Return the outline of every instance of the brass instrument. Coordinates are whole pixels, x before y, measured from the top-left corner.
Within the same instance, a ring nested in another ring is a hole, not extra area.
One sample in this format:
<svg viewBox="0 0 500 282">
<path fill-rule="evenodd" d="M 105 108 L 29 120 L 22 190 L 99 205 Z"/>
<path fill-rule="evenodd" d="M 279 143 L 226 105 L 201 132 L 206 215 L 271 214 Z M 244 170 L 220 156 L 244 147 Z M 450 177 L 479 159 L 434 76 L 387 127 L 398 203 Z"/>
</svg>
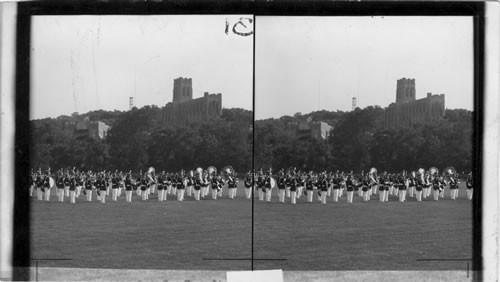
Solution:
<svg viewBox="0 0 500 282">
<path fill-rule="evenodd" d="M 207 168 L 207 171 L 209 176 L 213 176 L 215 173 L 216 175 L 217 169 L 213 166 L 211 166 Z"/>
<path fill-rule="evenodd" d="M 223 168 L 221 173 L 222 173 L 223 178 L 226 179 L 230 176 L 233 176 L 234 172 L 234 168 L 233 170 L 232 166 L 227 166 Z"/>
<path fill-rule="evenodd" d="M 435 167 L 431 167 L 429 170 L 429 172 L 431 176 L 435 176 L 439 174 L 439 170 Z"/>
</svg>

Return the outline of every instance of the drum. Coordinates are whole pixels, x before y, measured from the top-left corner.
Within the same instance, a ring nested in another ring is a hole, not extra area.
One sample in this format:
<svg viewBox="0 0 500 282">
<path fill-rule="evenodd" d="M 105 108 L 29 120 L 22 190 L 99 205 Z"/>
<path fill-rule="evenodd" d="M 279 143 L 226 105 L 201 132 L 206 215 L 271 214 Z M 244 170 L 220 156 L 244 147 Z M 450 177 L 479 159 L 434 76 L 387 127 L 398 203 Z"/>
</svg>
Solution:
<svg viewBox="0 0 500 282">
<path fill-rule="evenodd" d="M 276 182 L 274 178 L 272 177 L 271 176 L 270 182 L 271 188 L 274 189 L 276 185 Z"/>
<path fill-rule="evenodd" d="M 50 188 L 51 188 L 55 186 L 55 180 L 51 177 L 49 177 L 49 182 Z"/>
</svg>

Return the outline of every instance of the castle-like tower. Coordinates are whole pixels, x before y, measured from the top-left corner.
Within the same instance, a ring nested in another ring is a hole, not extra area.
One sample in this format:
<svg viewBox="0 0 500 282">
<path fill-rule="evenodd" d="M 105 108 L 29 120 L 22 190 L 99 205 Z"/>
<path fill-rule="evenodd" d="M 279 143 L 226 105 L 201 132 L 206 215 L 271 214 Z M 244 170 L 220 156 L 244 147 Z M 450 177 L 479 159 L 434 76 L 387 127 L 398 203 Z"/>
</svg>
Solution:
<svg viewBox="0 0 500 282">
<path fill-rule="evenodd" d="M 164 106 L 162 121 L 163 127 L 178 126 L 187 126 L 193 122 L 205 121 L 220 117 L 222 113 L 222 97 L 221 93 L 211 94 L 205 91 L 203 97 L 193 99 L 192 82 L 191 78 L 181 78 L 174 79 L 173 100 Z"/>
<path fill-rule="evenodd" d="M 192 79 L 190 78 L 184 78 L 180 77 L 174 80 L 173 99 L 173 103 L 185 102 L 186 101 L 192 100 Z"/>
<path fill-rule="evenodd" d="M 415 88 L 415 79 L 409 79 L 404 78 L 397 80 L 396 99 L 396 103 L 402 103 L 411 102 L 416 100 L 415 95 L 416 91 Z"/>
<path fill-rule="evenodd" d="M 402 78 L 397 81 L 396 98 L 396 102 L 389 105 L 385 110 L 385 127 L 410 126 L 419 123 L 429 122 L 437 120 L 444 116 L 445 108 L 445 95 L 428 93 L 426 97 L 416 100 L 415 89 L 415 79 L 410 79 Z"/>
</svg>

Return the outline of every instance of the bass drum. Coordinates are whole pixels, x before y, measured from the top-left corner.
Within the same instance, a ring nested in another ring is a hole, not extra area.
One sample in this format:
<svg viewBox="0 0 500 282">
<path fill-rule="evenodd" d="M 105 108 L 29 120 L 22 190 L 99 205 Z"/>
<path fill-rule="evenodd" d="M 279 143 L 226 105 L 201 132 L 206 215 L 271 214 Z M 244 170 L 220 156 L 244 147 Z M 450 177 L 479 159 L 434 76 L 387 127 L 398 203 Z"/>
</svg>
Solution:
<svg viewBox="0 0 500 282">
<path fill-rule="evenodd" d="M 55 185 L 55 180 L 51 177 L 49 177 L 49 182 L 50 188 L 53 188 Z"/>
<path fill-rule="evenodd" d="M 273 190 L 276 186 L 276 182 L 274 178 L 272 177 L 271 176 L 270 183 L 271 187 Z"/>
</svg>

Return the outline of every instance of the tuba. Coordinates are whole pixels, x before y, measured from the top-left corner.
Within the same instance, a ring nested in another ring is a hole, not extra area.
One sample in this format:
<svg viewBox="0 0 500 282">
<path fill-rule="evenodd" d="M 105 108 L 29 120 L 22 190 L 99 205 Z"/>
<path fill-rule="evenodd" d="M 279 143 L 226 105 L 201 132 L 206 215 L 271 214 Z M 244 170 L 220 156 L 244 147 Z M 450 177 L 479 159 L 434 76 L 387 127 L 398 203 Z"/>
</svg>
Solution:
<svg viewBox="0 0 500 282">
<path fill-rule="evenodd" d="M 207 168 L 207 171 L 209 176 L 214 176 L 212 175 L 216 174 L 217 169 L 213 166 L 211 166 Z"/>
<path fill-rule="evenodd" d="M 370 183 L 371 187 L 373 185 L 378 185 L 377 174 L 377 169 L 373 167 L 372 167 L 369 172 Z"/>
<path fill-rule="evenodd" d="M 199 166 L 196 170 L 197 173 L 201 175 L 203 173 L 203 169 L 200 167 Z"/>
<path fill-rule="evenodd" d="M 224 179 L 226 179 L 230 176 L 233 176 L 234 172 L 234 168 L 233 170 L 232 166 L 227 166 L 222 169 L 222 175 Z"/>
<path fill-rule="evenodd" d="M 437 176 L 439 174 L 439 170 L 435 167 L 431 167 L 429 170 L 429 173 L 431 177 Z"/>
<path fill-rule="evenodd" d="M 443 170 L 443 175 L 445 179 L 449 181 L 450 178 L 455 176 L 456 172 L 457 171 L 453 168 L 455 167 L 448 167 Z"/>
<path fill-rule="evenodd" d="M 156 172 L 155 171 L 154 167 L 149 167 L 149 168 L 147 172 L 149 174 Z"/>
</svg>

